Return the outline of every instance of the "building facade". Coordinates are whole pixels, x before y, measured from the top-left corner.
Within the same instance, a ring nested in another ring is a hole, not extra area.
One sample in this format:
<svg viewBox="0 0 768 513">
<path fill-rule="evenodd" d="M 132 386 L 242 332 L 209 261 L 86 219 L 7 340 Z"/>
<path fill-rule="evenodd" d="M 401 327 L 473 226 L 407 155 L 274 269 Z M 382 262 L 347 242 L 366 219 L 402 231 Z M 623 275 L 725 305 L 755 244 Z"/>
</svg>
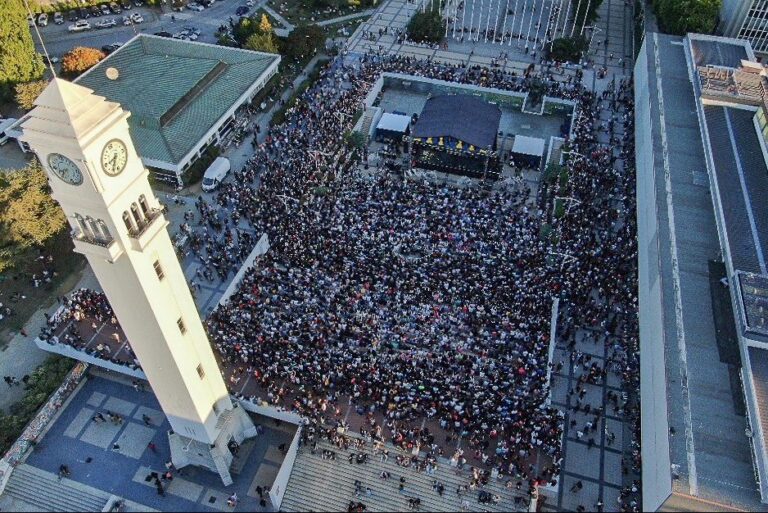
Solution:
<svg viewBox="0 0 768 513">
<path fill-rule="evenodd" d="M 724 0 L 721 9 L 718 30 L 722 35 L 749 41 L 754 51 L 758 53 L 768 53 L 768 0 Z"/>
</svg>

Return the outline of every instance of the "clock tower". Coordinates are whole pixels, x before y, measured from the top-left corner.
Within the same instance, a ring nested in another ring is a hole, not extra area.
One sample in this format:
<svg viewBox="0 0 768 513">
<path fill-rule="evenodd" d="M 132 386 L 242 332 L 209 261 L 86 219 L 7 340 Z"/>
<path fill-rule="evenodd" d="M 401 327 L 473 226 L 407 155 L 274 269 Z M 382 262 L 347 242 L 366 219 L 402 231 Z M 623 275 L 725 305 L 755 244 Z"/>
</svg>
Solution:
<svg viewBox="0 0 768 513">
<path fill-rule="evenodd" d="M 219 473 L 225 485 L 232 483 L 229 470 L 233 457 L 227 445 L 255 435 L 255 427 L 244 409 L 231 400 L 166 228 L 168 224 L 147 179 L 148 174 L 133 146 L 127 121 L 130 113 L 89 89 L 55 77 L 35 102 L 36 106 L 22 126 L 24 139 L 35 152 L 48 174 L 53 197 L 59 202 L 69 222 L 76 251 L 85 255 L 108 299 L 172 428 L 169 437 L 173 462 L 179 468 L 191 464 L 205 467 Z"/>
</svg>

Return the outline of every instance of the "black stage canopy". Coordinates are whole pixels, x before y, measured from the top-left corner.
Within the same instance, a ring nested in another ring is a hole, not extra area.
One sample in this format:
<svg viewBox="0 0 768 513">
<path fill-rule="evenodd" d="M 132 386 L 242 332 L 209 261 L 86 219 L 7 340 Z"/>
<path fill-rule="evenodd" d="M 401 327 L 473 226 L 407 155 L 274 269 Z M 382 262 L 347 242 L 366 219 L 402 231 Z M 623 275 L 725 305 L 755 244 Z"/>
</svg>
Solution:
<svg viewBox="0 0 768 513">
<path fill-rule="evenodd" d="M 428 138 L 451 137 L 467 144 L 473 145 L 479 149 L 496 148 L 496 139 L 501 117 L 501 111 L 497 105 L 490 104 L 478 98 L 462 95 L 445 95 L 431 98 L 427 101 L 412 131 L 412 136 L 418 138 Z"/>
</svg>

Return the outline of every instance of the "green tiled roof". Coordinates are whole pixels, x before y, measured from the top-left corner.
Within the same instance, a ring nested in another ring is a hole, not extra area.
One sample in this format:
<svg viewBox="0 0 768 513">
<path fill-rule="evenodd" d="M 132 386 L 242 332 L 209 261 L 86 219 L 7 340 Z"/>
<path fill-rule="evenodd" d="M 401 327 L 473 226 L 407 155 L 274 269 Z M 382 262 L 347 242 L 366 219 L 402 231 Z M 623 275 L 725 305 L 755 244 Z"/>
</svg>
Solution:
<svg viewBox="0 0 768 513">
<path fill-rule="evenodd" d="M 118 103 L 132 114 L 128 120 L 132 137 L 140 157 L 176 164 L 194 147 L 206 133 L 259 78 L 279 56 L 225 47 L 140 34 L 78 79 L 77 83 L 93 90 L 96 94 Z M 120 72 L 117 80 L 108 79 L 105 72 L 110 66 Z"/>
</svg>

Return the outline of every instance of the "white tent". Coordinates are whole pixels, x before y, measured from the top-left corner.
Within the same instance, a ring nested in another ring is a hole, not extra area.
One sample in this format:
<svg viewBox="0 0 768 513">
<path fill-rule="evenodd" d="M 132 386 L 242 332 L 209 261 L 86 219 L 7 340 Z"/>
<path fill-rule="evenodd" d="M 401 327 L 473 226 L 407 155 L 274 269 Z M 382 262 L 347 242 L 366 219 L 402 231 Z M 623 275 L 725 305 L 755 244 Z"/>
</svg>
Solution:
<svg viewBox="0 0 768 513">
<path fill-rule="evenodd" d="M 545 143 L 544 139 L 519 135 L 515 135 L 512 150 L 512 154 L 527 155 L 541 158 L 544 155 Z"/>
<path fill-rule="evenodd" d="M 381 117 L 378 123 L 377 130 L 382 130 L 401 133 L 406 133 L 411 120 L 410 116 L 388 113 L 384 113 Z"/>
</svg>

